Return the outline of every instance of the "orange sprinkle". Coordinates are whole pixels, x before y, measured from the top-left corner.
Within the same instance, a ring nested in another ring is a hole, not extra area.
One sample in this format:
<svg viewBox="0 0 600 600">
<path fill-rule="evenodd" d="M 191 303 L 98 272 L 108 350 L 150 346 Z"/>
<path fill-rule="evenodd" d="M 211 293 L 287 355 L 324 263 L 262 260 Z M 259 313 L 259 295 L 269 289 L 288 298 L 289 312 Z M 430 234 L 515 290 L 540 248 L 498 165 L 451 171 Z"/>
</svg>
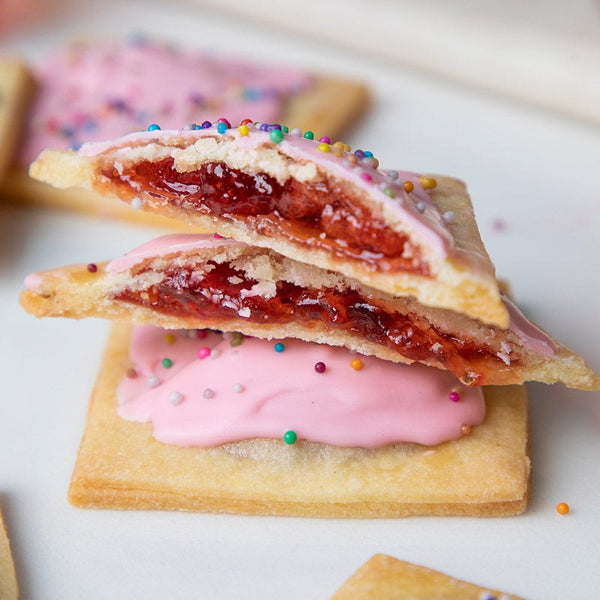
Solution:
<svg viewBox="0 0 600 600">
<path fill-rule="evenodd" d="M 351 369 L 358 370 L 362 369 L 363 365 L 362 361 L 360 359 L 356 358 L 350 362 Z"/>
<path fill-rule="evenodd" d="M 419 179 L 420 183 L 422 184 L 425 189 L 432 189 L 436 187 L 437 187 L 437 182 L 434 178 L 430 177 L 422 176 Z"/>
<path fill-rule="evenodd" d="M 336 141 L 332 146 L 338 150 L 345 150 L 346 146 L 346 145 L 344 142 L 340 141 Z"/>
<path fill-rule="evenodd" d="M 461 434 L 464 435 L 469 435 L 471 432 L 471 427 L 467 424 L 463 424 L 461 427 Z"/>
<path fill-rule="evenodd" d="M 556 509 L 559 514 L 564 515 L 565 515 L 569 512 L 570 508 L 568 504 L 563 502 L 564 503 L 561 503 L 557 504 Z"/>
<path fill-rule="evenodd" d="M 173 334 L 169 333 L 166 333 L 164 337 L 164 341 L 168 344 L 174 344 L 176 340 L 176 338 Z"/>
<path fill-rule="evenodd" d="M 338 150 L 339 151 L 334 152 L 334 156 L 339 157 L 343 157 L 343 152 L 342 152 Z"/>
<path fill-rule="evenodd" d="M 408 193 L 412 192 L 414 189 L 414 185 L 410 180 L 409 182 L 408 180 L 403 182 L 403 186 L 404 190 Z"/>
</svg>

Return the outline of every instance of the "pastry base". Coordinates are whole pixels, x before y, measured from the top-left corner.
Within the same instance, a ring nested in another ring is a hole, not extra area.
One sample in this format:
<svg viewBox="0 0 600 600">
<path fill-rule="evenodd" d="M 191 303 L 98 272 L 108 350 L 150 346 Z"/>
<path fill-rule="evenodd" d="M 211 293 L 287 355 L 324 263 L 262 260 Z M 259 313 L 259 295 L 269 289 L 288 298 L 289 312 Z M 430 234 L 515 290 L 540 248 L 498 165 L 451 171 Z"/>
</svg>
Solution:
<svg viewBox="0 0 600 600">
<path fill-rule="evenodd" d="M 211 449 L 183 448 L 158 443 L 152 436 L 151 425 L 125 421 L 117 415 L 115 395 L 116 387 L 129 365 L 128 350 L 130 326 L 117 323 L 113 327 L 91 402 L 86 426 L 69 488 L 69 502 L 78 507 L 126 509 L 162 509 L 288 516 L 364 518 L 428 515 L 510 516 L 522 512 L 527 505 L 530 467 L 527 452 L 527 400 L 524 386 L 487 387 L 488 416 L 485 424 L 459 440 L 430 448 L 412 444 L 402 444 L 377 450 L 343 449 L 305 442 L 289 446 L 278 440 L 254 440 Z"/>
<path fill-rule="evenodd" d="M 18 590 L 15 571 L 9 543 L 1 512 L 0 515 L 0 598 L 3 600 L 16 600 L 18 596 Z"/>
<path fill-rule="evenodd" d="M 463 581 L 425 567 L 402 561 L 386 555 L 379 554 L 374 556 L 354 573 L 334 595 L 330 600 L 481 600 L 485 598 L 495 598 L 509 600 L 523 600 L 518 597 Z"/>
<path fill-rule="evenodd" d="M 107 197 L 92 191 L 80 189 L 58 189 L 30 178 L 25 168 L 16 167 L 6 172 L 6 179 L 0 187 L 0 194 L 13 204 L 29 204 L 77 211 L 103 218 L 118 219 L 171 231 L 196 232 L 203 230 L 199 226 L 194 227 L 178 220 L 133 209 L 126 203 L 112 197 Z M 363 83 L 321 76 L 315 79 L 314 84 L 305 91 L 287 102 L 280 121 L 292 127 L 299 127 L 304 131 L 309 129 L 320 135 L 326 135 L 338 139 L 366 110 L 369 103 L 369 92 Z"/>
</svg>

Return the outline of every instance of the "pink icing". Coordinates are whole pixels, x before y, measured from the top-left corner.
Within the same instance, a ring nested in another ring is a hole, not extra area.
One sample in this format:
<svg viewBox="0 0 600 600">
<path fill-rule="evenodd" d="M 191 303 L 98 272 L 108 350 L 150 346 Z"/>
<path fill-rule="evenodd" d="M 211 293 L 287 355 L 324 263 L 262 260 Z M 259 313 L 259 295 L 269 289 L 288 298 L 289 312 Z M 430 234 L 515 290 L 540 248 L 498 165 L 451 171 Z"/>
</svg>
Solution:
<svg viewBox="0 0 600 600">
<path fill-rule="evenodd" d="M 197 140 L 204 138 L 233 139 L 237 148 L 252 155 L 260 148 L 277 146 L 280 151 L 300 163 L 310 162 L 322 166 L 337 179 L 346 180 L 391 212 L 398 213 L 403 224 L 415 232 L 425 246 L 445 257 L 456 251 L 454 239 L 443 217 L 437 209 L 428 193 L 420 182 L 418 174 L 404 171 L 393 172 L 375 168 L 367 158 L 354 163 L 347 159 L 351 154 L 344 151 L 342 157 L 336 156 L 334 147 L 329 153 L 319 150 L 320 142 L 305 138 L 297 132 L 285 135 L 280 143 L 271 142 L 269 131 L 261 131 L 253 124 L 248 125 L 249 131 L 247 135 L 242 135 L 235 126 L 222 134 L 216 132 L 216 123 L 212 128 L 192 130 L 164 130 L 139 132 L 124 136 L 116 140 L 84 144 L 78 152 L 84 156 L 95 156 L 105 152 L 113 152 L 117 160 L 121 151 L 126 152 L 133 146 L 156 143 L 168 145 L 173 138 L 184 139 L 191 145 Z M 475 269 L 482 263 L 482 258 L 478 253 L 461 251 Z M 406 181 L 413 182 L 414 190 L 408 194 L 401 185 Z M 398 173 L 394 178 L 390 173 Z"/>
<path fill-rule="evenodd" d="M 65 149 L 78 146 L 84 141 L 109 139 L 145 128 L 152 122 L 158 122 L 167 127 L 180 127 L 189 122 L 226 116 L 237 123 L 250 115 L 271 121 L 279 117 L 283 100 L 290 95 L 310 86 L 310 76 L 300 70 L 269 65 L 260 66 L 246 61 L 185 50 L 140 37 L 125 42 L 76 42 L 49 57 L 45 63 L 36 68 L 38 93 L 31 112 L 32 116 L 20 157 L 22 163 L 29 164 L 43 148 Z"/>
<path fill-rule="evenodd" d="M 503 300 L 509 312 L 509 329 L 516 333 L 524 345 L 533 351 L 545 356 L 552 356 L 556 354 L 557 347 L 552 338 L 545 333 L 526 318 L 514 303 L 507 297 L 503 295 Z"/>
<path fill-rule="evenodd" d="M 274 351 L 275 342 L 246 337 L 239 346 L 232 346 L 228 335 L 210 332 L 201 340 L 192 332 L 179 331 L 169 332 L 176 340 L 168 344 L 165 330 L 148 326 L 134 328 L 130 349 L 131 360 L 137 376 L 123 378 L 118 389 L 119 415 L 128 420 L 152 423 L 156 439 L 164 443 L 182 446 L 210 447 L 240 440 L 258 438 L 281 438 L 286 431 L 293 430 L 302 439 L 344 447 L 374 448 L 397 442 L 411 442 L 432 445 L 460 437 L 462 424 L 480 425 L 485 417 L 485 404 L 481 388 L 458 388 L 456 379 L 447 372 L 419 365 L 404 366 L 370 357 L 360 357 L 364 368 L 354 371 L 349 364 L 357 356 L 346 349 L 288 339 L 283 352 Z M 211 348 L 212 354 L 204 359 L 197 358 L 199 348 Z M 457 403 L 449 399 L 452 389 L 459 389 L 460 399 Z M 324 373 L 317 373 L 313 365 L 323 361 L 327 367 Z M 168 369 L 161 364 L 164 357 L 172 360 L 172 366 Z M 160 382 L 153 388 L 149 383 L 151 376 L 156 376 Z"/>
<path fill-rule="evenodd" d="M 128 253 L 109 262 L 106 268 L 108 272 L 116 273 L 130 270 L 134 266 L 142 262 L 147 259 L 183 252 L 188 252 L 197 249 L 234 244 L 241 244 L 232 240 L 221 238 L 217 238 L 211 235 L 193 234 L 170 234 L 153 239 L 141 245 Z"/>
</svg>

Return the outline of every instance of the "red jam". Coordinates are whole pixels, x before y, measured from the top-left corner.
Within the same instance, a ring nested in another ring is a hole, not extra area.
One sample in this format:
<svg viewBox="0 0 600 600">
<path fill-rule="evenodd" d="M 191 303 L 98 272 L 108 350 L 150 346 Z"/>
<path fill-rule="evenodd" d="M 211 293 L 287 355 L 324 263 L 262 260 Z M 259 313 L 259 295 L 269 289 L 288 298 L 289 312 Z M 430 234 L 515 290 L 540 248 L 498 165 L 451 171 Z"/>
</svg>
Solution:
<svg viewBox="0 0 600 600">
<path fill-rule="evenodd" d="M 169 315 L 184 317 L 196 317 L 210 322 L 210 318 L 237 317 L 241 309 L 248 321 L 256 323 L 277 323 L 300 322 L 306 325 L 326 323 L 328 327 L 355 333 L 374 343 L 388 347 L 415 361 L 438 362 L 468 385 L 480 385 L 485 383 L 485 372 L 495 372 L 494 383 L 498 383 L 506 366 L 492 351 L 472 341 L 459 339 L 438 330 L 425 320 L 413 314 L 390 313 L 370 299 L 350 290 L 342 294 L 331 289 L 303 288 L 288 282 L 278 282 L 276 296 L 268 299 L 258 295 L 241 297 L 242 290 L 249 290 L 256 282 L 246 277 L 245 273 L 225 264 L 218 264 L 200 279 L 189 269 L 168 270 L 163 281 L 144 292 L 127 290 L 118 294 L 115 299 L 147 306 Z"/>
<path fill-rule="evenodd" d="M 103 175 L 117 188 L 120 195 L 135 197 L 142 190 L 158 200 L 165 200 L 190 213 L 213 214 L 230 221 L 250 223 L 254 229 L 265 235 L 283 235 L 294 243 L 325 249 L 341 258 L 366 262 L 373 270 L 388 271 L 406 271 L 428 276 L 428 266 L 421 259 L 419 249 L 412 245 L 407 236 L 392 230 L 380 219 L 376 218 L 338 183 L 326 179 L 318 183 L 301 183 L 291 178 L 283 185 L 267 174 L 250 175 L 230 168 L 223 163 L 206 163 L 193 172 L 180 173 L 173 167 L 173 159 L 169 158 L 156 163 L 145 161 L 119 172 L 112 167 L 103 171 Z"/>
</svg>

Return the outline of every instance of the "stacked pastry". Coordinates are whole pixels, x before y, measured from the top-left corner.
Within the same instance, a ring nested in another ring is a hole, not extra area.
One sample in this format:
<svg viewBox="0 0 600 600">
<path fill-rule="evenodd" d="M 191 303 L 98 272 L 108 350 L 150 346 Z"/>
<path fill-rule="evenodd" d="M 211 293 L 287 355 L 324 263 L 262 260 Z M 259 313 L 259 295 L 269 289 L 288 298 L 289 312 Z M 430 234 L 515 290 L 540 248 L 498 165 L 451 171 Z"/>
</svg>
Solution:
<svg viewBox="0 0 600 600">
<path fill-rule="evenodd" d="M 525 381 L 560 382 L 581 389 L 599 389 L 600 380 L 579 357 L 527 320 L 499 290 L 492 264 L 481 240 L 465 185 L 455 179 L 380 169 L 372 153 L 283 126 L 244 121 L 234 128 L 225 120 L 163 132 L 156 126 L 111 142 L 86 144 L 77 151 L 44 151 L 32 165 L 31 176 L 59 187 L 81 186 L 124 201 L 136 208 L 185 221 L 211 234 L 165 236 L 107 263 L 69 266 L 30 275 L 21 304 L 36 316 L 101 317 L 115 320 L 70 488 L 70 500 L 76 505 L 130 508 L 168 508 L 309 516 L 508 515 L 524 511 L 530 489 Z"/>
</svg>

